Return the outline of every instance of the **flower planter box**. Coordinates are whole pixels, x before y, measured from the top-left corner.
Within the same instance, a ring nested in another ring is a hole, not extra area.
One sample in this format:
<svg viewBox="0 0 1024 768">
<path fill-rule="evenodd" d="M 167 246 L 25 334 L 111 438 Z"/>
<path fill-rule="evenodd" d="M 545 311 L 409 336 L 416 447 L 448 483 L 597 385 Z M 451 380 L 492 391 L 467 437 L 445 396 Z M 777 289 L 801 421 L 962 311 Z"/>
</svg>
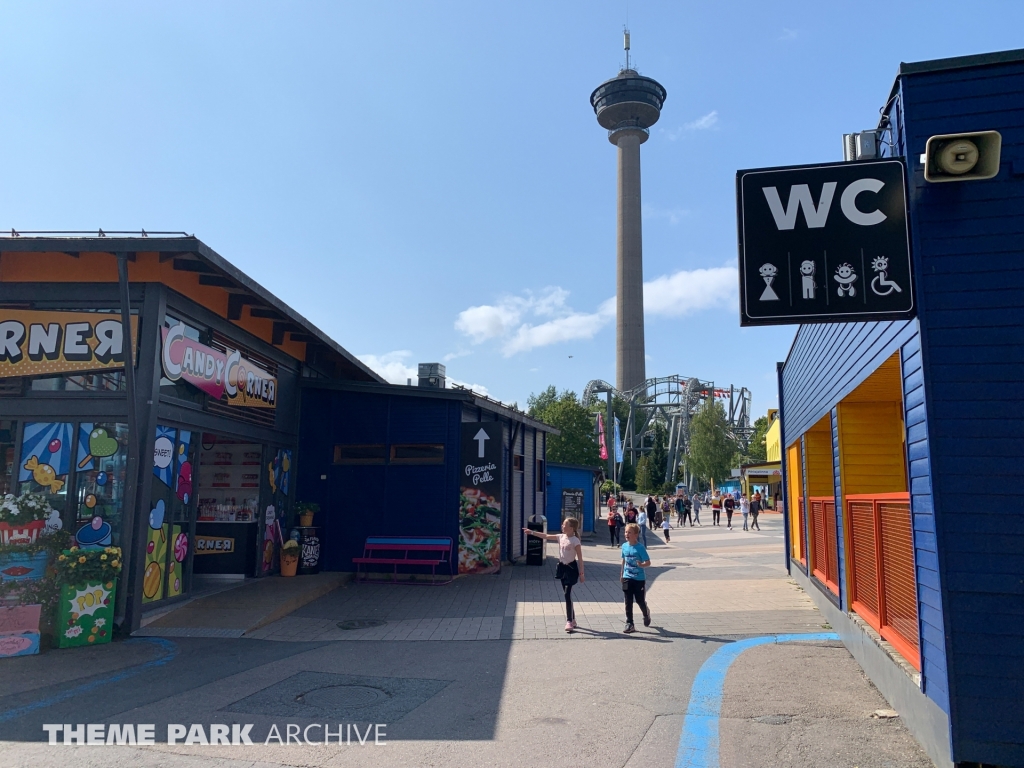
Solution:
<svg viewBox="0 0 1024 768">
<path fill-rule="evenodd" d="M 73 585 L 62 584 L 60 600 L 58 607 L 56 631 L 57 647 L 64 648 L 101 644 L 110 642 L 113 631 L 113 623 L 116 589 L 116 578 L 108 581 L 89 581 Z"/>
<path fill-rule="evenodd" d="M 46 524 L 46 520 L 38 520 L 25 523 L 10 524 L 6 522 L 0 522 L 0 544 L 7 545 L 27 545 L 35 543 Z"/>
<path fill-rule="evenodd" d="M 42 605 L 27 605 L 29 606 L 0 607 L 0 658 L 39 654 L 40 633 L 39 626 Z"/>
<path fill-rule="evenodd" d="M 44 550 L 28 554 L 30 553 L 9 552 L 5 554 L 0 554 L 0 583 L 11 581 L 29 581 L 41 579 L 45 576 L 46 568 L 49 561 L 49 553 Z"/>
</svg>

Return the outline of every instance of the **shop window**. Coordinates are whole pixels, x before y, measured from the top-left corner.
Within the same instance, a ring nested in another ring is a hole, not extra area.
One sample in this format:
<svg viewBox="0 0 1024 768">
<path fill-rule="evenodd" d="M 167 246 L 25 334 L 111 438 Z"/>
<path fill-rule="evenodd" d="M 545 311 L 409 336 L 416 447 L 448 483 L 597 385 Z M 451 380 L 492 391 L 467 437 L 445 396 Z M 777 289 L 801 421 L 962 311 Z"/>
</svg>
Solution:
<svg viewBox="0 0 1024 768">
<path fill-rule="evenodd" d="M 374 445 L 334 445 L 333 464 L 385 464 L 387 453 L 384 445 Z"/>
<path fill-rule="evenodd" d="M 535 481 L 535 488 L 536 492 L 544 492 L 546 488 L 546 474 L 543 460 L 536 460 Z"/>
<path fill-rule="evenodd" d="M 8 494 L 13 492 L 15 470 L 14 469 L 15 441 L 18 422 L 6 420 L 0 420 L 0 496 Z"/>
<path fill-rule="evenodd" d="M 516 471 L 523 472 L 525 467 L 525 457 L 520 454 L 513 454 L 513 470 Z"/>
<path fill-rule="evenodd" d="M 154 445 L 151 490 L 148 519 L 146 557 L 143 584 L 143 602 L 150 602 L 179 595 L 186 591 L 186 563 L 191 548 L 190 531 L 190 511 L 193 507 L 193 468 L 195 464 L 194 432 L 157 425 Z"/>
<path fill-rule="evenodd" d="M 18 480 L 18 494 L 35 493 L 44 495 L 51 507 L 59 512 L 65 510 L 68 491 L 67 485 L 71 464 L 74 430 L 74 424 L 61 422 L 31 422 L 25 424 L 20 458 L 17 466 Z"/>
<path fill-rule="evenodd" d="M 390 451 L 390 462 L 397 464 L 444 464 L 444 446 L 440 444 L 404 444 L 402 445 L 392 445 Z"/>
<path fill-rule="evenodd" d="M 127 390 L 123 371 L 107 371 L 87 374 L 67 374 L 52 376 L 35 377 L 30 380 L 30 391 L 35 392 L 115 392 Z"/>
<path fill-rule="evenodd" d="M 128 429 L 126 424 L 81 422 L 78 426 L 78 434 L 75 467 L 75 502 L 76 516 L 74 530 L 80 546 L 119 546 L 121 542 L 125 482 L 127 465 Z"/>
</svg>

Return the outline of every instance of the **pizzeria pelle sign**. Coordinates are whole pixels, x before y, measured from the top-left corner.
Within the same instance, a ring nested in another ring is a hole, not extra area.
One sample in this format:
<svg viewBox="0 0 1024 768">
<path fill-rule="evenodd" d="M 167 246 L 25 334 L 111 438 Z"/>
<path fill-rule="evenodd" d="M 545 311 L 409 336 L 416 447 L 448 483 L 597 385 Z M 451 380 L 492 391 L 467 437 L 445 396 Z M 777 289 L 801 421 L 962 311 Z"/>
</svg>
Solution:
<svg viewBox="0 0 1024 768">
<path fill-rule="evenodd" d="M 183 380 L 217 399 L 226 398 L 227 404 L 239 406 L 276 408 L 277 381 L 275 377 L 242 356 L 239 351 L 228 349 L 222 352 L 187 337 L 184 324 L 179 324 L 163 330 L 162 365 L 165 376 L 173 381 Z"/>
</svg>

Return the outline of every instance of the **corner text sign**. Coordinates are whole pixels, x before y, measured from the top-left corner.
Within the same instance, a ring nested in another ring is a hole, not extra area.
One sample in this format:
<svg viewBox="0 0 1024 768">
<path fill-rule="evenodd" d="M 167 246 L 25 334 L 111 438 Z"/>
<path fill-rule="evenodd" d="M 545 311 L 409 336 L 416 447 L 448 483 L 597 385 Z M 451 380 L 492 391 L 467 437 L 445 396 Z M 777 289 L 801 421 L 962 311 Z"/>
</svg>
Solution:
<svg viewBox="0 0 1024 768">
<path fill-rule="evenodd" d="M 906 198 L 904 164 L 898 159 L 739 171 L 737 177 L 741 326 L 783 324 L 863 321 L 908 318 L 915 315 Z"/>
</svg>

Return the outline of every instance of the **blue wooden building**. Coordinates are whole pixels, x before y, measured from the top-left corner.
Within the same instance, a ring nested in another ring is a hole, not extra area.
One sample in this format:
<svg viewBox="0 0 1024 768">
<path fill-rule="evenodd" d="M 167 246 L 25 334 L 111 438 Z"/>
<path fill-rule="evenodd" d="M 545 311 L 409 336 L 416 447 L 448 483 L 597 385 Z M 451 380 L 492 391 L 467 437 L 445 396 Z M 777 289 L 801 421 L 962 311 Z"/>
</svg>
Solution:
<svg viewBox="0 0 1024 768">
<path fill-rule="evenodd" d="M 547 500 L 546 513 L 548 529 L 556 531 L 566 516 L 574 516 L 581 520 L 584 532 L 593 532 L 600 501 L 600 484 L 604 477 L 602 468 L 562 464 L 551 463 L 547 464 Z"/>
<path fill-rule="evenodd" d="M 508 562 L 524 555 L 525 542 L 521 529 L 530 515 L 543 514 L 546 507 L 546 435 L 557 430 L 500 403 L 467 390 L 381 384 L 351 385 L 322 379 L 310 378 L 303 380 L 297 470 L 297 499 L 321 506 L 314 523 L 323 528 L 322 564 L 326 570 L 353 571 L 352 558 L 362 555 L 365 538 L 375 536 L 450 537 L 458 548 L 460 536 L 460 457 L 463 422 L 502 422 L 501 560 Z"/>
<path fill-rule="evenodd" d="M 1024 568 L 1024 495 L 1020 491 L 1024 450 L 1024 50 L 903 65 L 881 113 L 883 154 L 906 160 L 918 318 L 908 321 L 801 326 L 779 375 L 788 546 L 787 561 L 796 580 L 809 592 L 866 672 L 938 764 L 1024 766 Z M 926 182 L 921 157 L 930 136 L 996 130 L 1002 137 L 1001 163 L 994 179 L 940 183 Z"/>
</svg>

